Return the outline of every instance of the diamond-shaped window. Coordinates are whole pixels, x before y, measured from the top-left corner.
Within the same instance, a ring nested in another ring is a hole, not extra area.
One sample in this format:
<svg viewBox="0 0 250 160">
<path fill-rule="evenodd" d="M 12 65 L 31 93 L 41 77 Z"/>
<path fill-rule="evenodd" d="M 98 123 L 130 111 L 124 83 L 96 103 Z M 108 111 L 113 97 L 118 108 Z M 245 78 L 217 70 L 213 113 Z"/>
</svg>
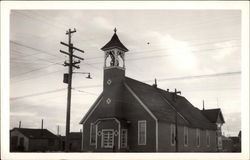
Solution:
<svg viewBox="0 0 250 160">
<path fill-rule="evenodd" d="M 109 85 L 113 82 L 109 79 L 108 81 L 107 81 L 108 86 Z"/>
<path fill-rule="evenodd" d="M 111 99 L 109 98 L 106 100 L 107 104 L 110 104 L 111 103 Z"/>
</svg>

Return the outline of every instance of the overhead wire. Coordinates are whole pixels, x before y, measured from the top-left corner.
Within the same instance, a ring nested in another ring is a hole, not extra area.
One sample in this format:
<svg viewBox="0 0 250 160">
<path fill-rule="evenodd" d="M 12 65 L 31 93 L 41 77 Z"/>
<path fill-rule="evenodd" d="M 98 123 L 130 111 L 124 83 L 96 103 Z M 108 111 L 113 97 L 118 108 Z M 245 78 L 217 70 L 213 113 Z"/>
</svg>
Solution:
<svg viewBox="0 0 250 160">
<path fill-rule="evenodd" d="M 49 60 L 48 59 L 40 58 L 40 57 L 36 57 L 34 56 L 35 54 L 33 56 L 33 58 L 35 58 L 36 60 L 40 60 L 45 62 L 47 62 L 52 64 L 58 64 L 59 63 L 59 61 L 58 62 L 54 62 Z M 23 58 L 29 57 L 29 55 L 26 56 L 23 56 Z M 23 52 L 18 52 L 22 54 L 25 54 Z M 14 59 L 14 60 L 20 60 L 20 59 Z M 40 54 L 42 54 L 41 52 Z M 16 51 L 13 51 L 16 52 Z M 21 59 L 22 60 L 22 59 Z M 12 60 L 11 61 L 12 61 Z"/>
<path fill-rule="evenodd" d="M 90 59 L 96 58 L 94 57 L 92 58 L 87 58 Z M 40 16 L 42 15 L 35 13 Z M 101 58 L 102 57 L 95 57 L 97 58 Z M 141 51 L 139 52 L 143 52 L 145 51 Z M 48 20 L 48 18 L 45 19 Z M 65 25 L 64 23 L 63 25 Z M 134 52 L 133 53 L 134 55 Z M 87 60 L 88 59 L 86 59 L 86 60 Z"/>
<path fill-rule="evenodd" d="M 35 17 L 29 14 L 26 14 L 22 12 L 18 11 L 13 11 L 10 13 L 13 13 L 17 15 L 21 15 L 27 17 L 25 18 L 29 18 L 33 20 L 42 21 L 41 19 L 38 18 L 40 17 Z M 65 28 L 59 25 L 56 25 L 59 23 L 49 23 L 48 21 L 44 21 L 44 19 L 43 22 L 45 22 L 45 23 L 54 27 L 59 27 L 61 29 L 65 29 Z"/>
<path fill-rule="evenodd" d="M 11 78 L 15 78 L 16 77 L 25 75 L 33 72 L 45 69 L 49 68 L 55 65 L 58 65 L 56 64 L 51 64 L 45 67 L 42 67 L 31 70 L 26 72 L 15 75 L 11 76 Z"/>
<path fill-rule="evenodd" d="M 86 94 L 98 96 L 99 95 L 91 92 L 88 92 L 74 88 L 71 88 L 74 90 L 78 92 L 85 93 Z"/>
<path fill-rule="evenodd" d="M 144 57 L 140 57 L 127 59 L 127 61 L 140 60 L 152 58 L 156 58 L 168 56 L 173 55 L 175 54 L 165 54 L 163 55 L 157 55 Z M 235 47 L 240 47 L 238 46 L 232 46 L 230 47 L 222 47 L 210 49 L 200 50 L 192 51 L 192 53 L 204 51 L 206 51 L 220 49 L 230 48 Z M 43 68 L 45 69 L 51 66 L 47 66 L 45 67 L 41 67 L 37 69 L 34 69 L 34 70 L 19 74 L 13 77 L 19 76 L 23 74 L 31 73 L 32 72 L 43 69 Z M 95 64 L 99 64 L 104 62 L 89 63 L 83 62 L 87 65 L 91 66 L 96 69 L 97 69 L 99 68 L 92 66 Z M 44 60 L 50 63 L 54 64 L 61 65 L 58 61 L 57 63 L 51 62 L 49 61 L 44 59 L 38 58 L 36 59 Z M 33 49 L 37 50 L 38 49 L 32 48 Z M 39 50 L 40 52 L 42 51 L 40 50 Z"/>
<path fill-rule="evenodd" d="M 180 80 L 195 79 L 216 77 L 220 76 L 224 76 L 237 75 L 241 74 L 241 71 L 236 71 L 234 72 L 225 72 L 221 73 L 207 74 L 199 75 L 189 76 L 177 77 L 167 78 L 157 79 L 157 81 L 162 82 L 160 81 L 165 81 Z M 57 92 L 63 90 L 63 89 L 55 89 L 57 90 L 52 90 L 44 92 L 42 92 L 34 94 L 11 98 L 11 100 L 22 99 L 22 98 L 31 97 L 38 95 L 50 94 L 51 93 Z M 101 84 L 95 84 L 97 85 L 93 85 L 77 86 L 73 88 L 75 89 L 85 88 L 83 89 L 91 88 L 95 88 L 100 87 L 103 85 Z M 141 81 L 144 82 L 152 82 L 152 80 L 147 80 L 145 81 Z M 67 88 L 63 88 L 65 89 Z M 219 90 L 218 88 L 217 90 Z"/>
<path fill-rule="evenodd" d="M 26 45 L 19 42 L 17 42 L 12 40 L 9 42 L 23 47 L 31 49 L 35 51 L 41 52 L 41 53 L 45 54 L 58 58 L 63 58 L 61 57 L 60 57 L 46 51 L 39 49 Z"/>
<path fill-rule="evenodd" d="M 66 69 L 64 68 L 59 70 L 58 70 L 44 74 L 43 74 L 39 76 L 35 76 L 33 77 L 20 80 L 17 80 L 13 82 L 10 83 L 13 84 L 14 84 L 29 80 L 38 78 L 48 76 L 54 73 L 63 71 Z"/>
<path fill-rule="evenodd" d="M 10 98 L 11 101 L 16 100 L 23 99 L 24 98 L 28 98 L 36 96 L 41 96 L 42 95 L 49 94 L 57 92 L 60 92 L 65 90 L 68 88 L 63 88 L 61 89 L 57 89 L 43 92 L 37 93 L 32 94 L 23 96 L 15 97 Z"/>
<path fill-rule="evenodd" d="M 167 48 L 163 48 L 151 50 L 145 50 L 141 51 L 127 52 L 131 55 L 144 54 L 151 53 L 159 51 L 174 50 L 179 48 L 173 47 L 165 47 Z M 208 42 L 204 43 L 200 43 L 189 45 L 187 46 L 190 47 L 201 46 L 209 44 L 214 44 L 224 42 L 228 42 L 236 40 L 239 40 L 237 39 L 231 39 L 227 40 L 221 41 Z M 104 57 L 102 56 L 98 56 L 96 57 L 91 57 L 86 59 L 86 60 L 99 59 Z"/>
<path fill-rule="evenodd" d="M 126 61 L 142 60 L 146 59 L 150 59 L 163 57 L 172 56 L 176 56 L 180 54 L 157 54 L 159 55 L 147 56 L 139 57 L 126 59 Z M 221 49 L 232 48 L 236 48 L 241 46 L 232 46 L 230 47 L 219 47 L 217 48 L 207 49 L 192 51 L 192 53 L 194 53 L 208 51 Z M 104 62 L 95 62 L 93 63 L 88 63 L 93 65 L 97 64 L 100 64 Z M 202 55 L 206 55 L 204 54 L 200 53 Z M 166 51 L 161 51 L 164 52 Z"/>
<path fill-rule="evenodd" d="M 42 51 L 38 49 L 38 50 L 33 48 L 34 47 L 26 46 L 27 45 L 19 44 L 19 45 L 26 47 L 26 48 L 30 48 L 30 49 L 37 50 L 37 51 Z M 97 69 L 97 67 L 93 66 L 94 64 L 97 64 L 97 63 L 84 63 L 86 64 L 93 67 L 94 68 L 95 67 Z M 147 57 L 147 58 L 152 58 L 156 56 Z M 58 58 L 58 56 L 52 55 Z M 143 59 L 143 58 L 137 58 L 137 59 Z M 140 51 L 145 53 L 145 51 Z M 133 59 L 128 59 L 128 60 L 133 60 Z M 14 44 L 18 44 L 18 43 L 14 43 Z M 51 55 L 50 52 L 49 55 Z M 32 17 L 30 17 L 31 19 Z M 146 59 L 146 57 L 144 59 Z M 85 59 L 88 60 L 88 59 Z M 13 43 L 13 42 L 12 43 Z M 211 43 L 211 42 L 210 42 Z M 61 57 L 60 57 L 61 58 Z M 135 59 L 136 60 L 136 59 Z M 102 62 L 101 63 L 102 63 Z M 99 64 L 99 63 L 98 63 Z"/>
</svg>

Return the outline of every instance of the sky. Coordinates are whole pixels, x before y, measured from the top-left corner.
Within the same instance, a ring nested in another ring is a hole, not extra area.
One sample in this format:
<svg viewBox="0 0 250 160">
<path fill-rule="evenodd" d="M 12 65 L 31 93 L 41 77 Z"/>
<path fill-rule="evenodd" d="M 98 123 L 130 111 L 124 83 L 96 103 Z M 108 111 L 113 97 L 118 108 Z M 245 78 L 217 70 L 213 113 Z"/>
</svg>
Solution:
<svg viewBox="0 0 250 160">
<path fill-rule="evenodd" d="M 24 128 L 41 128 L 41 119 L 44 119 L 44 127 L 56 134 L 59 125 L 59 134 L 64 135 L 65 131 L 67 85 L 63 83 L 63 75 L 68 69 L 61 64 L 69 58 L 58 51 L 61 50 L 67 51 L 66 47 L 60 44 L 61 41 L 67 42 L 66 30 L 77 28 L 72 37 L 72 41 L 75 46 L 85 51 L 85 53 L 75 52 L 75 54 L 86 59 L 80 63 L 80 68 L 76 72 L 90 72 L 93 79 L 85 79 L 86 75 L 73 74 L 71 114 L 71 131 L 79 132 L 81 128 L 80 121 L 102 91 L 104 53 L 100 50 L 112 37 L 114 28 L 117 27 L 117 34 L 121 41 L 129 50 L 126 54 L 125 62 L 126 66 L 126 76 L 152 85 L 157 78 L 158 87 L 163 89 L 178 90 L 196 107 L 202 110 L 202 100 L 205 100 L 205 109 L 221 108 L 226 122 L 223 126 L 223 134 L 227 136 L 236 136 L 241 129 L 241 23 L 241 12 L 237 10 L 12 10 L 10 17 L 10 128 L 17 127 L 20 120 Z"/>
</svg>

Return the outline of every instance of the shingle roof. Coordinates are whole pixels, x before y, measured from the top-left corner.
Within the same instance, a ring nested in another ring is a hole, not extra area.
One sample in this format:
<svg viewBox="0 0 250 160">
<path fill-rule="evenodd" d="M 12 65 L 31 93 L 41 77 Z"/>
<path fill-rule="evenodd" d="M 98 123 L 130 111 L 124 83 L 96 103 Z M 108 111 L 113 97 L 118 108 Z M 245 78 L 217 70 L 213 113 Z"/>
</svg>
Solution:
<svg viewBox="0 0 250 160">
<path fill-rule="evenodd" d="M 116 33 L 115 32 L 111 39 L 106 45 L 101 48 L 101 50 L 105 51 L 106 50 L 116 48 L 118 48 L 126 52 L 129 50 L 121 43 L 121 42 L 118 37 Z"/>
<path fill-rule="evenodd" d="M 38 129 L 22 128 L 13 128 L 12 132 L 14 130 L 16 130 L 20 132 L 25 136 L 32 139 L 50 139 L 59 138 L 48 130 L 46 129 Z"/>
<path fill-rule="evenodd" d="M 176 115 L 175 109 L 178 113 L 178 123 L 182 125 L 186 125 L 194 128 L 209 129 L 216 129 L 216 125 L 211 123 L 201 112 L 199 109 L 194 107 L 187 99 L 183 97 L 178 95 L 176 99 L 173 98 L 173 93 L 169 92 L 163 90 L 138 81 L 127 77 L 125 79 L 125 83 L 129 86 L 149 109 L 157 118 L 159 121 L 163 121 L 173 123 L 175 123 L 175 113 Z"/>
<path fill-rule="evenodd" d="M 219 115 L 220 115 L 223 122 L 224 124 L 224 119 L 222 115 L 221 116 L 221 111 L 218 107 L 218 109 L 209 109 L 200 111 L 205 115 L 205 117 L 209 120 L 211 121 L 209 122 L 216 123 Z"/>
</svg>

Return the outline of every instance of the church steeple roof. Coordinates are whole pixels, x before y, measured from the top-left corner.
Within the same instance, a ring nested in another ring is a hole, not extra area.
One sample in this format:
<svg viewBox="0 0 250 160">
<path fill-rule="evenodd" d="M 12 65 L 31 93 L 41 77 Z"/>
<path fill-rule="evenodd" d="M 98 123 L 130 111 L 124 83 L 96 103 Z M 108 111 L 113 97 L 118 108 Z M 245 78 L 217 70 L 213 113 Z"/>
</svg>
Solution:
<svg viewBox="0 0 250 160">
<path fill-rule="evenodd" d="M 111 39 L 106 45 L 101 48 L 101 50 L 105 51 L 106 50 L 116 48 L 120 49 L 125 52 L 129 51 L 128 50 L 121 42 L 118 37 L 116 33 L 117 29 L 116 31 L 116 27 L 114 30 L 114 34 Z"/>
</svg>

